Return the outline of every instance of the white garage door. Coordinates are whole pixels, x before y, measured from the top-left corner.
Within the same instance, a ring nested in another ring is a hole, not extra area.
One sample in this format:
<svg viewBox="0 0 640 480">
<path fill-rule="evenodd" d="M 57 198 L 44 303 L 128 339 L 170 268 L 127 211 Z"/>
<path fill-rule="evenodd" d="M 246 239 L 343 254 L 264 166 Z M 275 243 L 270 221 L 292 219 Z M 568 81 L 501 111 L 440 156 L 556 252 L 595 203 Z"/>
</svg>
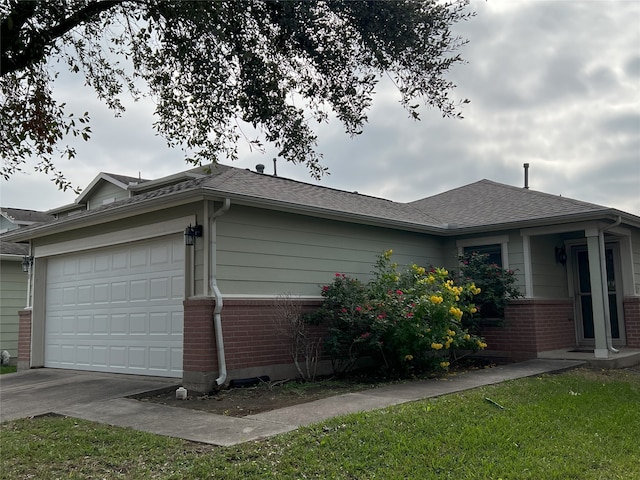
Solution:
<svg viewBox="0 0 640 480">
<path fill-rule="evenodd" d="M 47 267 L 45 366 L 49 367 L 173 377 L 182 376 L 184 272 L 184 246 L 182 236 L 174 235 L 147 241 L 50 258 Z"/>
</svg>

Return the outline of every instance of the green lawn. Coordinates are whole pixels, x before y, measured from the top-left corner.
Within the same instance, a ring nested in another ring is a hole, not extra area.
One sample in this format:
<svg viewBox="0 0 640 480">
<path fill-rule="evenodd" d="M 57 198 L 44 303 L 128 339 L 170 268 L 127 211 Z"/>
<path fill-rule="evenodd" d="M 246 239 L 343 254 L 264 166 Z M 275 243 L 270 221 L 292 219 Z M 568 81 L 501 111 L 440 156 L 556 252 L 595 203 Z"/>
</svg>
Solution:
<svg viewBox="0 0 640 480">
<path fill-rule="evenodd" d="M 17 367 L 15 366 L 0 366 L 0 374 L 14 373 L 17 371 Z"/>
<path fill-rule="evenodd" d="M 48 417 L 4 423 L 0 432 L 1 478 L 78 478 L 263 479 L 267 478 L 408 479 L 640 479 L 640 376 L 630 372 L 577 370 L 568 373 L 523 379 L 443 397 L 339 418 L 264 441 L 228 448 L 215 448 L 163 437 L 71 419 Z"/>
</svg>

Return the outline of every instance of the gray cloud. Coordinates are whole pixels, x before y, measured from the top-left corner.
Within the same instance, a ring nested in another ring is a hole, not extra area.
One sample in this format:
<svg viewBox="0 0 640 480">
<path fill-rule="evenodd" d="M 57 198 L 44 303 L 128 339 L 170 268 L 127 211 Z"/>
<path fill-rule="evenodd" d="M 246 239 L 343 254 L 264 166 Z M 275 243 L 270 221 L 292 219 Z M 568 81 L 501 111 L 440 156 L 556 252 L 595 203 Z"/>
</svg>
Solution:
<svg viewBox="0 0 640 480">
<path fill-rule="evenodd" d="M 457 26 L 456 32 L 470 40 L 461 53 L 468 63 L 454 67 L 450 78 L 458 86 L 451 96 L 472 101 L 463 107 L 464 120 L 443 119 L 438 111 L 423 110 L 420 123 L 412 121 L 398 103 L 398 96 L 388 81 L 381 81 L 363 134 L 350 139 L 337 122 L 318 126 L 319 147 L 330 173 L 319 184 L 402 201 L 414 200 L 485 178 L 513 185 L 522 185 L 522 164 L 529 161 L 531 188 L 621 209 L 640 215 L 640 34 L 640 2 L 562 1 L 486 1 L 472 2 L 478 16 Z M 122 119 L 115 119 L 86 92 L 74 87 L 68 94 L 91 109 L 95 132 L 91 143 L 78 146 L 78 159 L 63 164 L 69 177 L 84 186 L 100 171 L 156 177 L 185 169 L 182 152 L 168 150 L 162 139 L 155 137 L 151 128 L 153 105 L 143 101 L 131 106 Z M 72 201 L 74 197 L 54 193 L 48 188 L 39 189 L 44 180 L 24 175 L 2 184 L 2 205 L 44 209 Z M 240 145 L 241 159 L 234 165 L 249 169 L 262 162 L 270 172 L 276 151 L 268 145 L 264 154 L 250 151 L 247 145 Z M 279 175 L 313 183 L 304 167 L 281 162 L 277 163 Z M 20 192 L 35 186 L 43 193 L 40 203 Z"/>
</svg>

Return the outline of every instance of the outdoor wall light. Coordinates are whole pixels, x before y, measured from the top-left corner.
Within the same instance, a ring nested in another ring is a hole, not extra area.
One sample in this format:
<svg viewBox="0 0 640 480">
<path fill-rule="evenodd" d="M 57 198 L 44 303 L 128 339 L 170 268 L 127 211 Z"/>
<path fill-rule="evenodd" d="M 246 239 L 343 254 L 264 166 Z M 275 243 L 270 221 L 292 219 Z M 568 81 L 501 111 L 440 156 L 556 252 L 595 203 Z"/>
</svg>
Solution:
<svg viewBox="0 0 640 480">
<path fill-rule="evenodd" d="M 555 247 L 555 255 L 556 263 L 563 265 L 561 266 L 565 266 L 567 262 L 567 256 L 566 251 L 564 246 L 560 247 Z"/>
<path fill-rule="evenodd" d="M 21 264 L 22 266 L 22 270 L 24 273 L 28 273 L 30 269 L 33 264 L 34 259 L 33 256 L 24 256 Z"/>
<path fill-rule="evenodd" d="M 189 246 L 193 246 L 195 243 L 195 238 L 202 237 L 203 231 L 202 225 L 197 224 L 194 226 L 190 225 L 186 228 L 184 233 L 185 237 L 185 245 Z"/>
</svg>

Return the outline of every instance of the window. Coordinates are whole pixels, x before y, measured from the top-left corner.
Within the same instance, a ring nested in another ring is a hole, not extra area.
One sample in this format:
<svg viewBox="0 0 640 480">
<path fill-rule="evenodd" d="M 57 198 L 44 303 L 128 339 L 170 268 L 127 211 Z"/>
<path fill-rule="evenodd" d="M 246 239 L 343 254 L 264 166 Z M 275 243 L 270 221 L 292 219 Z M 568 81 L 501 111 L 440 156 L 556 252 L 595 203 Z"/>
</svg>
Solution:
<svg viewBox="0 0 640 480">
<path fill-rule="evenodd" d="M 509 239 L 508 235 L 501 235 L 497 236 L 461 239 L 456 241 L 456 245 L 458 249 L 458 255 L 462 256 L 469 253 L 476 252 L 480 254 L 489 254 L 488 262 L 497 264 L 500 268 L 509 269 L 508 253 L 507 246 Z"/>
<path fill-rule="evenodd" d="M 503 264 L 502 259 L 502 244 L 489 244 L 491 245 L 474 246 L 464 247 L 463 251 L 465 256 L 474 253 L 482 255 L 488 255 L 487 259 L 487 263 L 491 264 L 495 264 L 502 268 Z"/>
</svg>

